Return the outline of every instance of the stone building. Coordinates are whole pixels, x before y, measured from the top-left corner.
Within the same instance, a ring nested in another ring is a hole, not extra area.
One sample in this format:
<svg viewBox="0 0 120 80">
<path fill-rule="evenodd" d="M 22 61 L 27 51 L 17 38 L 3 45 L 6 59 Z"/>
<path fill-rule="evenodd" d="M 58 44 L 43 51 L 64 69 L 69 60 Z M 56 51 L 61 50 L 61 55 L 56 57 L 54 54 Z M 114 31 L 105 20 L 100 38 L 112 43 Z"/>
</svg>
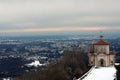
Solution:
<svg viewBox="0 0 120 80">
<path fill-rule="evenodd" d="M 92 43 L 92 48 L 88 54 L 89 58 L 89 64 L 97 67 L 105 67 L 110 66 L 114 64 L 114 60 L 115 52 L 109 50 L 110 43 L 105 41 L 104 42 L 103 36 L 100 36 L 100 37 L 99 41 Z"/>
</svg>

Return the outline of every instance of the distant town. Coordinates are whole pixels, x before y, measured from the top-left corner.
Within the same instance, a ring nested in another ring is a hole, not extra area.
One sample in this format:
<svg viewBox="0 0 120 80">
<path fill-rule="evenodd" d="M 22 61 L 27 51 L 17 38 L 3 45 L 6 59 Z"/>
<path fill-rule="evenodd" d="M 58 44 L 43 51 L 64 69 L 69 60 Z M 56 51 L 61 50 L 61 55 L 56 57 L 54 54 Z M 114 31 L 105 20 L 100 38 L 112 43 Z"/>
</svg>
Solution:
<svg viewBox="0 0 120 80">
<path fill-rule="evenodd" d="M 33 65 L 31 65 L 32 66 L 36 67 L 37 65 L 42 67 L 47 65 L 61 57 L 64 53 L 64 51 L 69 50 L 79 49 L 84 50 L 87 54 L 90 49 L 91 46 L 90 46 L 92 42 L 94 42 L 98 37 L 89 36 L 85 36 L 84 38 L 80 36 L 58 36 L 55 36 L 51 37 L 45 37 L 41 38 L 37 37 L 29 38 L 19 38 L 21 37 L 13 38 L 1 38 L 0 41 L 0 77 L 2 78 L 6 77 L 17 76 L 21 74 L 24 70 L 28 71 L 32 69 L 27 68 L 30 66 L 31 62 Z M 120 39 L 119 37 L 117 38 L 106 39 L 107 42 L 108 40 L 111 44 L 110 49 L 116 51 L 116 55 L 119 52 L 120 48 Z M 39 61 L 35 66 L 33 62 L 36 62 L 34 61 Z M 28 64 L 29 66 L 25 66 Z M 43 65 L 40 65 L 41 64 Z"/>
</svg>

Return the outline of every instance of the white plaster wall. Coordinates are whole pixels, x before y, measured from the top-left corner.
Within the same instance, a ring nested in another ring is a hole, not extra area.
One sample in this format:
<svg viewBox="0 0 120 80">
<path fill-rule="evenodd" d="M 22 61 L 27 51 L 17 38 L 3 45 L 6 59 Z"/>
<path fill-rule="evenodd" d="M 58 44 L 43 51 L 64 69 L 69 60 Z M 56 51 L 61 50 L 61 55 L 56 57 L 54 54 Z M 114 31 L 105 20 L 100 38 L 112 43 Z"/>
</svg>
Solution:
<svg viewBox="0 0 120 80">
<path fill-rule="evenodd" d="M 102 58 L 105 62 L 104 61 L 104 66 L 107 66 L 105 67 L 110 66 L 114 64 L 114 55 L 106 55 L 102 54 L 104 55 L 91 56 L 90 57 L 90 61 L 93 62 L 94 65 L 98 67 L 100 66 L 100 61 Z M 113 64 L 111 64 L 111 61 L 113 61 Z"/>
<path fill-rule="evenodd" d="M 97 61 L 97 66 L 100 66 L 100 60 L 103 59 L 104 61 L 104 66 L 106 66 L 106 55 L 102 54 L 100 55 L 97 56 L 98 61 L 97 59 L 98 63 Z"/>
<path fill-rule="evenodd" d="M 115 55 L 110 55 L 110 65 L 112 60 L 113 61 L 113 65 L 115 61 L 115 58 L 114 60 Z"/>
<path fill-rule="evenodd" d="M 97 53 L 102 52 L 106 52 L 104 53 L 109 54 L 109 45 L 94 45 L 94 51 Z"/>
<path fill-rule="evenodd" d="M 93 55 L 89 55 L 89 61 L 90 65 L 92 61 L 93 62 L 93 66 L 95 61 L 95 60 Z"/>
</svg>

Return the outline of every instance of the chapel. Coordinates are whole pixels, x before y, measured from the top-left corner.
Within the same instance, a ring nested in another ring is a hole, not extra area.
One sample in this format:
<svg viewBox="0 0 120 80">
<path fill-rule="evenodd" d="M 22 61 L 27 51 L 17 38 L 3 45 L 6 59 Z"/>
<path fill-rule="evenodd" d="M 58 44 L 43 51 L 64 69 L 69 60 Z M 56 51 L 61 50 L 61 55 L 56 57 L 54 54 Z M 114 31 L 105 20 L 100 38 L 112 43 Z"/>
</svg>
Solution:
<svg viewBox="0 0 120 80">
<path fill-rule="evenodd" d="M 97 67 L 106 67 L 110 66 L 114 64 L 114 60 L 115 52 L 114 51 L 110 51 L 110 43 L 105 41 L 104 38 L 105 37 L 101 35 L 99 40 L 95 42 L 92 43 L 92 49 L 91 47 L 89 54 L 88 52 L 89 60 L 89 64 Z"/>
</svg>

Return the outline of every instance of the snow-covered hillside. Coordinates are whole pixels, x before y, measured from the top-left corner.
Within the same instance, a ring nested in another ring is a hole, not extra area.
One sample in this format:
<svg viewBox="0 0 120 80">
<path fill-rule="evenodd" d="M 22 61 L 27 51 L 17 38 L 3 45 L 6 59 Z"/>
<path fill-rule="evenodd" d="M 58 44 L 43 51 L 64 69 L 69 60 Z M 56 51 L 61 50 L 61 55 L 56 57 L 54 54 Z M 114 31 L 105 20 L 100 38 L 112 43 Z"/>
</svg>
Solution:
<svg viewBox="0 0 120 80">
<path fill-rule="evenodd" d="M 98 68 L 94 68 L 83 80 L 114 80 L 116 71 L 114 67 L 102 67 Z M 79 79 L 78 78 L 78 80 L 79 80 Z"/>
</svg>

